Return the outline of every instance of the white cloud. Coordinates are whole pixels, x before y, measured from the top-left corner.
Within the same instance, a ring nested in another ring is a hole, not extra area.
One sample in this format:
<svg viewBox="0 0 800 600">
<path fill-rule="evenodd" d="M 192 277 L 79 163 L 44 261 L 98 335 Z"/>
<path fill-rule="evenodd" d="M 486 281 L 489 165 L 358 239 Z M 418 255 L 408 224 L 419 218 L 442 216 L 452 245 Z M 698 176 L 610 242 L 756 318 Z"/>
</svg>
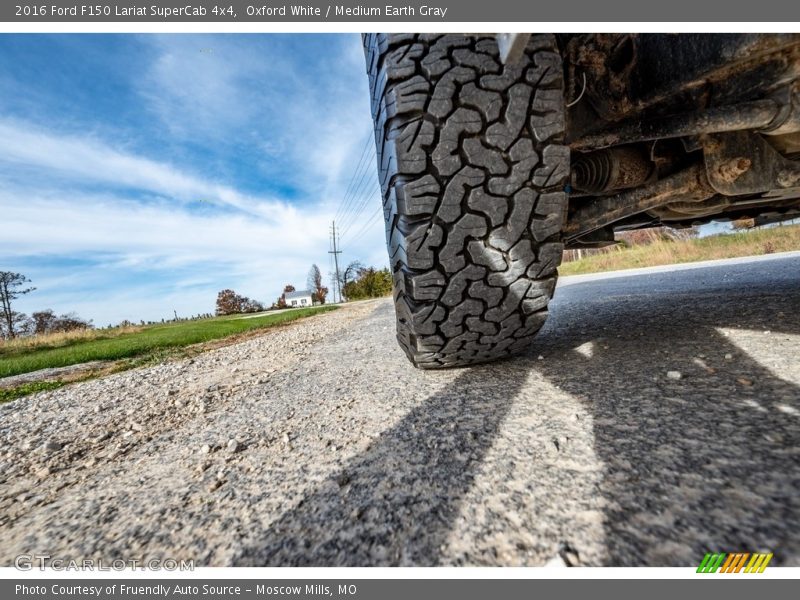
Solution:
<svg viewBox="0 0 800 600">
<path fill-rule="evenodd" d="M 271 223 L 244 215 L 196 215 L 162 205 L 142 205 L 112 197 L 70 195 L 70 201 L 59 199 L 57 194 L 27 196 L 24 203 L 17 191 L 0 189 L 0 197 L 6 233 L 0 240 L 0 252 L 10 264 L 27 262 L 33 257 L 53 261 L 52 269 L 41 269 L 35 282 L 39 290 L 26 298 L 22 310 L 34 310 L 55 304 L 57 310 L 79 310 L 100 322 L 111 322 L 126 318 L 157 319 L 171 314 L 172 307 L 164 304 L 167 299 L 172 305 L 178 297 L 184 313 L 212 311 L 215 292 L 227 286 L 265 301 L 275 299 L 285 282 L 303 286 L 309 265 L 326 261 L 328 214 L 287 210 L 279 222 Z M 59 272 L 57 265 L 65 256 L 89 260 L 89 266 L 70 267 L 67 274 Z M 86 297 L 85 289 L 100 291 L 93 297 Z"/>
<path fill-rule="evenodd" d="M 310 211 L 302 212 L 294 207 L 285 207 L 278 218 L 268 221 L 239 214 L 196 214 L 164 205 L 144 205 L 109 195 L 82 195 L 78 192 L 53 191 L 33 194 L 29 191 L 0 189 L 0 197 L 6 230 L 0 241 L 4 255 L 56 254 L 68 250 L 72 253 L 123 253 L 130 256 L 139 256 L 147 260 L 159 257 L 167 262 L 155 266 L 160 268 L 214 258 L 233 261 L 269 256 L 272 261 L 284 256 L 287 249 L 299 252 L 327 243 L 327 214 Z"/>
<path fill-rule="evenodd" d="M 185 202 L 210 202 L 265 216 L 273 216 L 276 210 L 285 210 L 285 204 L 271 200 L 259 200 L 241 194 L 229 187 L 188 174 L 173 166 L 121 151 L 97 139 L 53 134 L 26 123 L 8 120 L 0 120 L 0 161 L 43 171 L 50 177 L 56 176 L 75 182 L 102 184 L 117 188 L 132 188 L 165 196 Z M 37 177 L 32 183 L 39 183 Z"/>
<path fill-rule="evenodd" d="M 176 137 L 234 147 L 238 142 L 263 150 L 262 169 L 268 176 L 276 176 L 325 202 L 338 203 L 358 159 L 364 138 L 370 129 L 368 89 L 360 40 L 357 35 L 330 36 L 326 49 L 315 54 L 303 48 L 304 36 L 269 36 L 270 43 L 259 46 L 264 36 L 147 36 L 157 55 L 140 85 L 141 94 L 151 110 Z"/>
<path fill-rule="evenodd" d="M 273 301 L 286 282 L 302 286 L 312 262 L 328 274 L 328 229 L 358 160 L 369 125 L 368 105 L 360 44 L 354 35 L 328 59 L 338 67 L 325 77 L 307 77 L 289 60 L 275 62 L 237 45 L 239 36 L 214 37 L 209 53 L 199 52 L 208 40 L 193 36 L 153 37 L 158 54 L 142 84 L 143 97 L 180 146 L 184 135 L 193 143 L 208 144 L 242 132 L 247 149 L 260 148 L 277 183 L 292 182 L 306 197 L 299 200 L 241 192 L 232 181 L 211 180 L 201 165 L 182 166 L 179 155 L 170 162 L 132 151 L 126 141 L 102 139 L 102 123 L 91 126 L 92 135 L 61 134 L 40 124 L 0 118 L 0 209 L 5 229 L 0 244 L 3 268 L 17 268 L 32 277 L 38 290 L 20 302 L 20 309 L 28 312 L 49 306 L 60 312 L 75 310 L 98 323 L 169 317 L 175 308 L 182 315 L 212 311 L 216 292 L 226 286 L 263 301 Z M 348 249 L 341 262 L 355 260 L 382 266 L 386 264 L 382 219 L 376 220 Z M 355 223 L 351 233 L 361 231 L 361 223 Z M 373 213 L 370 205 L 361 222 Z"/>
</svg>

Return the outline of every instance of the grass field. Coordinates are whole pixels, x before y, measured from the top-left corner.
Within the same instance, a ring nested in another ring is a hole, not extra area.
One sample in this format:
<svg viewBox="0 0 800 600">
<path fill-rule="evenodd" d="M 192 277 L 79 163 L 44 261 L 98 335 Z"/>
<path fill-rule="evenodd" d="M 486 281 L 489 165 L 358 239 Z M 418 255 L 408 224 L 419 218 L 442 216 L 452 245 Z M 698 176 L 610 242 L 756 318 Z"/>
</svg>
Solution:
<svg viewBox="0 0 800 600">
<path fill-rule="evenodd" d="M 628 247 L 617 246 L 604 253 L 590 255 L 579 260 L 563 263 L 559 270 L 560 275 L 570 275 L 619 270 L 644 267 L 767 254 L 787 251 L 800 250 L 800 224 L 787 226 L 766 228 L 678 241 L 657 241 L 651 244 Z"/>
<path fill-rule="evenodd" d="M 249 318 L 237 316 L 163 324 L 118 330 L 98 330 L 79 336 L 45 336 L 0 344 L 0 378 L 53 367 L 61 367 L 93 361 L 107 361 L 158 354 L 166 350 L 214 340 L 259 329 L 271 327 L 335 309 L 335 305 L 293 310 Z"/>
</svg>

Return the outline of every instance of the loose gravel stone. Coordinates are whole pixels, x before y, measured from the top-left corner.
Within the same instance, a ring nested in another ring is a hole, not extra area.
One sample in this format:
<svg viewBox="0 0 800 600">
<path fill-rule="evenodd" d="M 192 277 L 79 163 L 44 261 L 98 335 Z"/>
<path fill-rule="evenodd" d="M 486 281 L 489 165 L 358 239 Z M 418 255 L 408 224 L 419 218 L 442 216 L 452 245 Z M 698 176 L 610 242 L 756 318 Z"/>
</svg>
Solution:
<svg viewBox="0 0 800 600">
<path fill-rule="evenodd" d="M 667 378 L 673 380 L 678 380 L 682 379 L 682 373 L 678 371 L 672 370 L 671 370 L 667 372 Z"/>
<path fill-rule="evenodd" d="M 45 442 L 42 447 L 44 451 L 49 453 L 56 452 L 60 451 L 63 446 L 60 442 L 50 439 Z"/>
<path fill-rule="evenodd" d="M 0 565 L 11 566 L 19 553 L 40 553 L 62 558 L 152 556 L 193 559 L 198 566 L 326 566 L 543 565 L 557 556 L 563 564 L 604 565 L 695 566 L 709 548 L 775 548 L 774 565 L 800 566 L 800 506 L 797 502 L 800 368 L 800 291 L 797 257 L 771 260 L 620 277 L 561 278 L 547 323 L 528 352 L 510 360 L 466 369 L 427 372 L 413 369 L 395 341 L 392 300 L 350 304 L 335 312 L 293 323 L 193 357 L 129 371 L 26 397 L 3 405 L 0 421 Z M 677 385 L 664 377 L 679 365 L 686 376 Z M 38 451 L 48 440 L 65 444 L 63 451 Z M 179 397 L 188 408 L 177 410 L 171 403 Z M 224 451 L 231 439 L 238 444 L 236 453 Z M 705 355 L 703 364 L 681 362 Z M 235 366 L 248 376 L 231 376 Z M 758 383 L 745 387 L 737 377 Z M 131 421 L 143 427 L 134 436 Z M 768 322 L 772 335 L 761 335 Z"/>
</svg>

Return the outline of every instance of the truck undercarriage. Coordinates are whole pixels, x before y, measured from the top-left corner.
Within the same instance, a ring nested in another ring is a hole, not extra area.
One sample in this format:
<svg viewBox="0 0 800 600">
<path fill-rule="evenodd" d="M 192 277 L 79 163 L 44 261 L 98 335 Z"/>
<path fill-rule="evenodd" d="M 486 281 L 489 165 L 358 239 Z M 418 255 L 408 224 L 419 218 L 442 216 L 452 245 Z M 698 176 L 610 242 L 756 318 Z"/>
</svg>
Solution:
<svg viewBox="0 0 800 600">
<path fill-rule="evenodd" d="M 494 35 L 407 34 L 366 34 L 364 43 L 388 251 L 392 271 L 399 343 L 415 366 L 427 368 L 473 365 L 526 351 L 544 322 L 565 248 L 593 248 L 615 243 L 615 232 L 664 225 L 683 229 L 716 220 L 754 219 L 758 222 L 775 222 L 800 217 L 800 34 L 504 34 Z"/>
<path fill-rule="evenodd" d="M 682 228 L 717 220 L 748 218 L 775 221 L 800 217 L 800 77 L 800 36 L 793 34 L 592 34 L 557 36 L 564 62 L 567 109 L 566 142 L 571 150 L 568 214 L 563 237 L 567 248 L 596 247 L 613 243 L 614 231 L 665 225 Z"/>
</svg>

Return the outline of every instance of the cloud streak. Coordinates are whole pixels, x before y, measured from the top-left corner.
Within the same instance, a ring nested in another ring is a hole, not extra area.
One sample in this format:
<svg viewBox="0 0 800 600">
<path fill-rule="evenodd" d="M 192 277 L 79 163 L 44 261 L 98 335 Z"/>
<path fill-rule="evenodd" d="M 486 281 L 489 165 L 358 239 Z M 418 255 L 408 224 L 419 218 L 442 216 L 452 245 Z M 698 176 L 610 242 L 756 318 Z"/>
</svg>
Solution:
<svg viewBox="0 0 800 600">
<path fill-rule="evenodd" d="M 98 139 L 49 134 L 29 124 L 0 120 L 0 160 L 11 166 L 24 167 L 42 174 L 64 178 L 76 184 L 104 184 L 112 188 L 127 188 L 150 192 L 185 202 L 211 202 L 253 214 L 268 217 L 287 209 L 285 203 L 250 198 L 226 186 L 188 174 L 170 165 L 120 151 Z"/>
<path fill-rule="evenodd" d="M 0 241 L 1 268 L 26 272 L 39 289 L 21 302 L 19 309 L 28 312 L 47 307 L 63 312 L 75 310 L 103 325 L 125 319 L 159 320 L 177 309 L 181 315 L 212 311 L 217 290 L 227 287 L 270 302 L 288 282 L 302 287 L 312 262 L 327 272 L 329 225 L 349 181 L 370 124 L 360 48 L 356 37 L 270 36 L 144 36 L 136 44 L 149 44 L 151 61 L 130 75 L 135 97 L 119 96 L 119 106 L 136 113 L 135 123 L 148 122 L 141 115 L 150 115 L 149 128 L 122 130 L 106 116 L 76 128 L 71 114 L 50 110 L 32 111 L 29 119 L 0 114 L 0 207 L 5 229 Z M 381 219 L 366 230 L 345 260 L 385 264 Z M 47 101 L 46 76 L 39 97 Z"/>
</svg>

